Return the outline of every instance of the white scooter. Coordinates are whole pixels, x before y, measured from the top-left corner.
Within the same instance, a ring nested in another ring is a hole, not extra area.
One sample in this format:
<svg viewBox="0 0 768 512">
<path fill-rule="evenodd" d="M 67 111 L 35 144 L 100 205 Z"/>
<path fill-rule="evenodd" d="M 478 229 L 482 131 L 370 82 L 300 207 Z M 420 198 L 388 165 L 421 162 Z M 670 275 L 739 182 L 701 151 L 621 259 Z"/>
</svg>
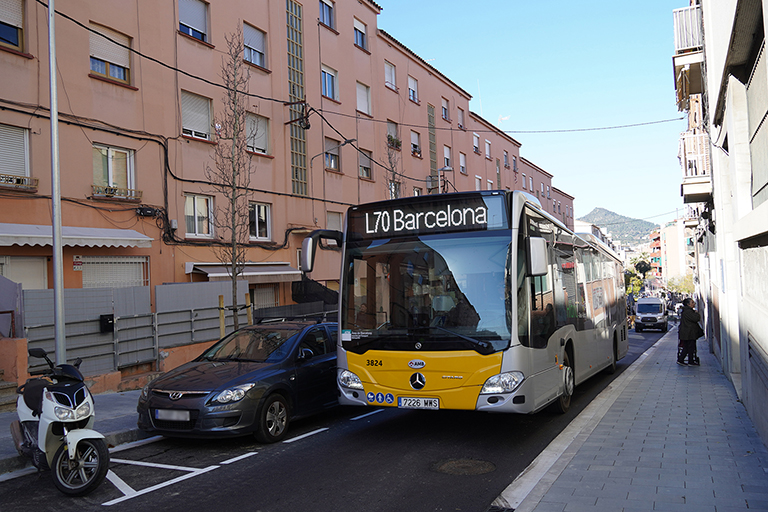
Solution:
<svg viewBox="0 0 768 512">
<path fill-rule="evenodd" d="M 34 466 L 41 470 L 51 469 L 55 485 L 63 493 L 72 496 L 82 496 L 94 490 L 105 479 L 109 464 L 109 453 L 104 436 L 92 429 L 95 415 L 93 399 L 78 368 L 81 362 L 79 358 L 74 365 L 65 364 L 55 365 L 47 356 L 45 350 L 38 348 L 29 348 L 29 355 L 38 358 L 44 358 L 49 365 L 42 377 L 29 379 L 26 383 L 18 388 L 17 411 L 19 419 L 11 424 L 11 432 L 19 454 L 31 458 Z"/>
</svg>

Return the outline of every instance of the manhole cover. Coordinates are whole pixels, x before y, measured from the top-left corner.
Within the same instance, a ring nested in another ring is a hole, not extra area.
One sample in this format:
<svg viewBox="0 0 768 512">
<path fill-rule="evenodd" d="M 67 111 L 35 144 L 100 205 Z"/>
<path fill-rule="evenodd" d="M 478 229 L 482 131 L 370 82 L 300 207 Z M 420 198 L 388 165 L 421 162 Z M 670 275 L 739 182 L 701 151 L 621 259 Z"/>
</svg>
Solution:
<svg viewBox="0 0 768 512">
<path fill-rule="evenodd" d="M 496 469 L 493 463 L 486 461 L 470 459 L 454 459 L 437 463 L 432 467 L 435 471 L 447 474 L 456 475 L 479 475 L 492 472 Z"/>
</svg>

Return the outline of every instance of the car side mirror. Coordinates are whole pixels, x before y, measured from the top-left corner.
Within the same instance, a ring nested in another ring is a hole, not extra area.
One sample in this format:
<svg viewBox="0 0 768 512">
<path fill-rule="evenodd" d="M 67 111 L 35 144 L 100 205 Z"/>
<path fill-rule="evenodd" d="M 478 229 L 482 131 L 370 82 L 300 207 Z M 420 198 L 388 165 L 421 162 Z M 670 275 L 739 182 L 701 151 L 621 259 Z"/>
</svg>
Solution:
<svg viewBox="0 0 768 512">
<path fill-rule="evenodd" d="M 313 351 L 311 349 L 307 348 L 301 348 L 298 355 L 297 360 L 299 361 L 303 361 L 311 359 L 314 355 Z"/>
</svg>

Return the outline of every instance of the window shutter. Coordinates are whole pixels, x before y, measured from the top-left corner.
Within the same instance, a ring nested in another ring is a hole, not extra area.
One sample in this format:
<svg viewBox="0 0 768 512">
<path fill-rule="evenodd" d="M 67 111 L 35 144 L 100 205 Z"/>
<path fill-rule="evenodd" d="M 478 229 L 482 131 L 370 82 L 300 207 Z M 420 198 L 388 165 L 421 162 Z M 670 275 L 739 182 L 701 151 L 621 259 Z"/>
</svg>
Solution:
<svg viewBox="0 0 768 512">
<path fill-rule="evenodd" d="M 358 30 L 364 34 L 366 33 L 366 25 L 355 18 L 353 21 L 354 27 L 354 28 Z"/>
<path fill-rule="evenodd" d="M 180 22 L 203 33 L 207 33 L 207 21 L 206 4 L 197 0 L 179 0 L 179 18 Z"/>
<path fill-rule="evenodd" d="M 416 146 L 419 146 L 419 135 L 417 132 L 411 131 L 411 143 Z"/>
<path fill-rule="evenodd" d="M 22 0 L 0 0 L 0 21 L 17 28 L 23 28 L 23 13 Z"/>
<path fill-rule="evenodd" d="M 396 85 L 395 80 L 395 66 L 390 63 L 385 61 L 385 83 L 394 87 Z"/>
<path fill-rule="evenodd" d="M 0 124 L 0 174 L 20 176 L 28 176 L 27 143 L 27 133 L 26 129 Z"/>
<path fill-rule="evenodd" d="M 126 68 L 130 68 L 130 52 L 128 48 L 130 45 L 130 39 L 126 36 L 107 28 L 91 24 L 90 28 L 100 34 L 89 32 L 90 42 L 90 55 L 101 60 Z M 119 43 L 126 47 L 122 47 L 103 37 L 99 34 L 106 36 Z"/>
<path fill-rule="evenodd" d="M 248 124 L 247 129 L 248 145 L 252 148 L 254 152 L 258 152 L 266 154 L 268 153 L 268 142 L 269 130 L 268 125 L 269 121 L 264 117 L 256 115 L 248 115 Z"/>
<path fill-rule="evenodd" d="M 184 129 L 192 130 L 208 137 L 210 132 L 210 110 L 209 112 L 210 103 L 208 99 L 188 92 L 182 91 L 182 124 Z"/>
<path fill-rule="evenodd" d="M 370 114 L 369 102 L 368 93 L 368 87 L 358 82 L 357 83 L 357 110 L 358 110 L 367 114 Z"/>
<path fill-rule="evenodd" d="M 251 25 L 244 24 L 244 30 L 243 34 L 244 38 L 244 44 L 249 47 L 257 50 L 261 52 L 261 53 L 265 53 L 265 33 L 260 30 L 250 26 Z"/>
</svg>

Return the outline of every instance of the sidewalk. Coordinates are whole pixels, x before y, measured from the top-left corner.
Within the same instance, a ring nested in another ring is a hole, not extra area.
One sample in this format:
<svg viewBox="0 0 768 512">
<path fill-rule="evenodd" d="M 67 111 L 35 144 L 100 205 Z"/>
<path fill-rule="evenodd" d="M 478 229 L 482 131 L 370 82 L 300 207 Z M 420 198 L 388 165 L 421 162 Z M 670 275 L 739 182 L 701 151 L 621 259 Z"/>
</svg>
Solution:
<svg viewBox="0 0 768 512">
<path fill-rule="evenodd" d="M 135 441 L 147 437 L 143 432 L 139 431 L 136 424 L 137 416 L 136 407 L 141 390 L 136 390 L 120 393 L 109 393 L 94 395 L 94 402 L 96 414 L 94 429 L 106 437 L 107 443 L 110 447 L 125 443 Z M 28 458 L 19 456 L 14 446 L 10 431 L 10 424 L 17 419 L 16 411 L 0 413 L 0 477 L 5 473 L 32 466 Z"/>
<path fill-rule="evenodd" d="M 756 432 L 732 385 L 722 373 L 716 360 L 701 338 L 698 348 L 702 366 L 682 367 L 676 364 L 677 330 L 673 329 L 643 355 L 592 402 L 534 462 L 497 499 L 489 510 L 522 512 L 635 511 L 689 511 L 703 512 L 768 511 L 768 451 Z"/>
</svg>

